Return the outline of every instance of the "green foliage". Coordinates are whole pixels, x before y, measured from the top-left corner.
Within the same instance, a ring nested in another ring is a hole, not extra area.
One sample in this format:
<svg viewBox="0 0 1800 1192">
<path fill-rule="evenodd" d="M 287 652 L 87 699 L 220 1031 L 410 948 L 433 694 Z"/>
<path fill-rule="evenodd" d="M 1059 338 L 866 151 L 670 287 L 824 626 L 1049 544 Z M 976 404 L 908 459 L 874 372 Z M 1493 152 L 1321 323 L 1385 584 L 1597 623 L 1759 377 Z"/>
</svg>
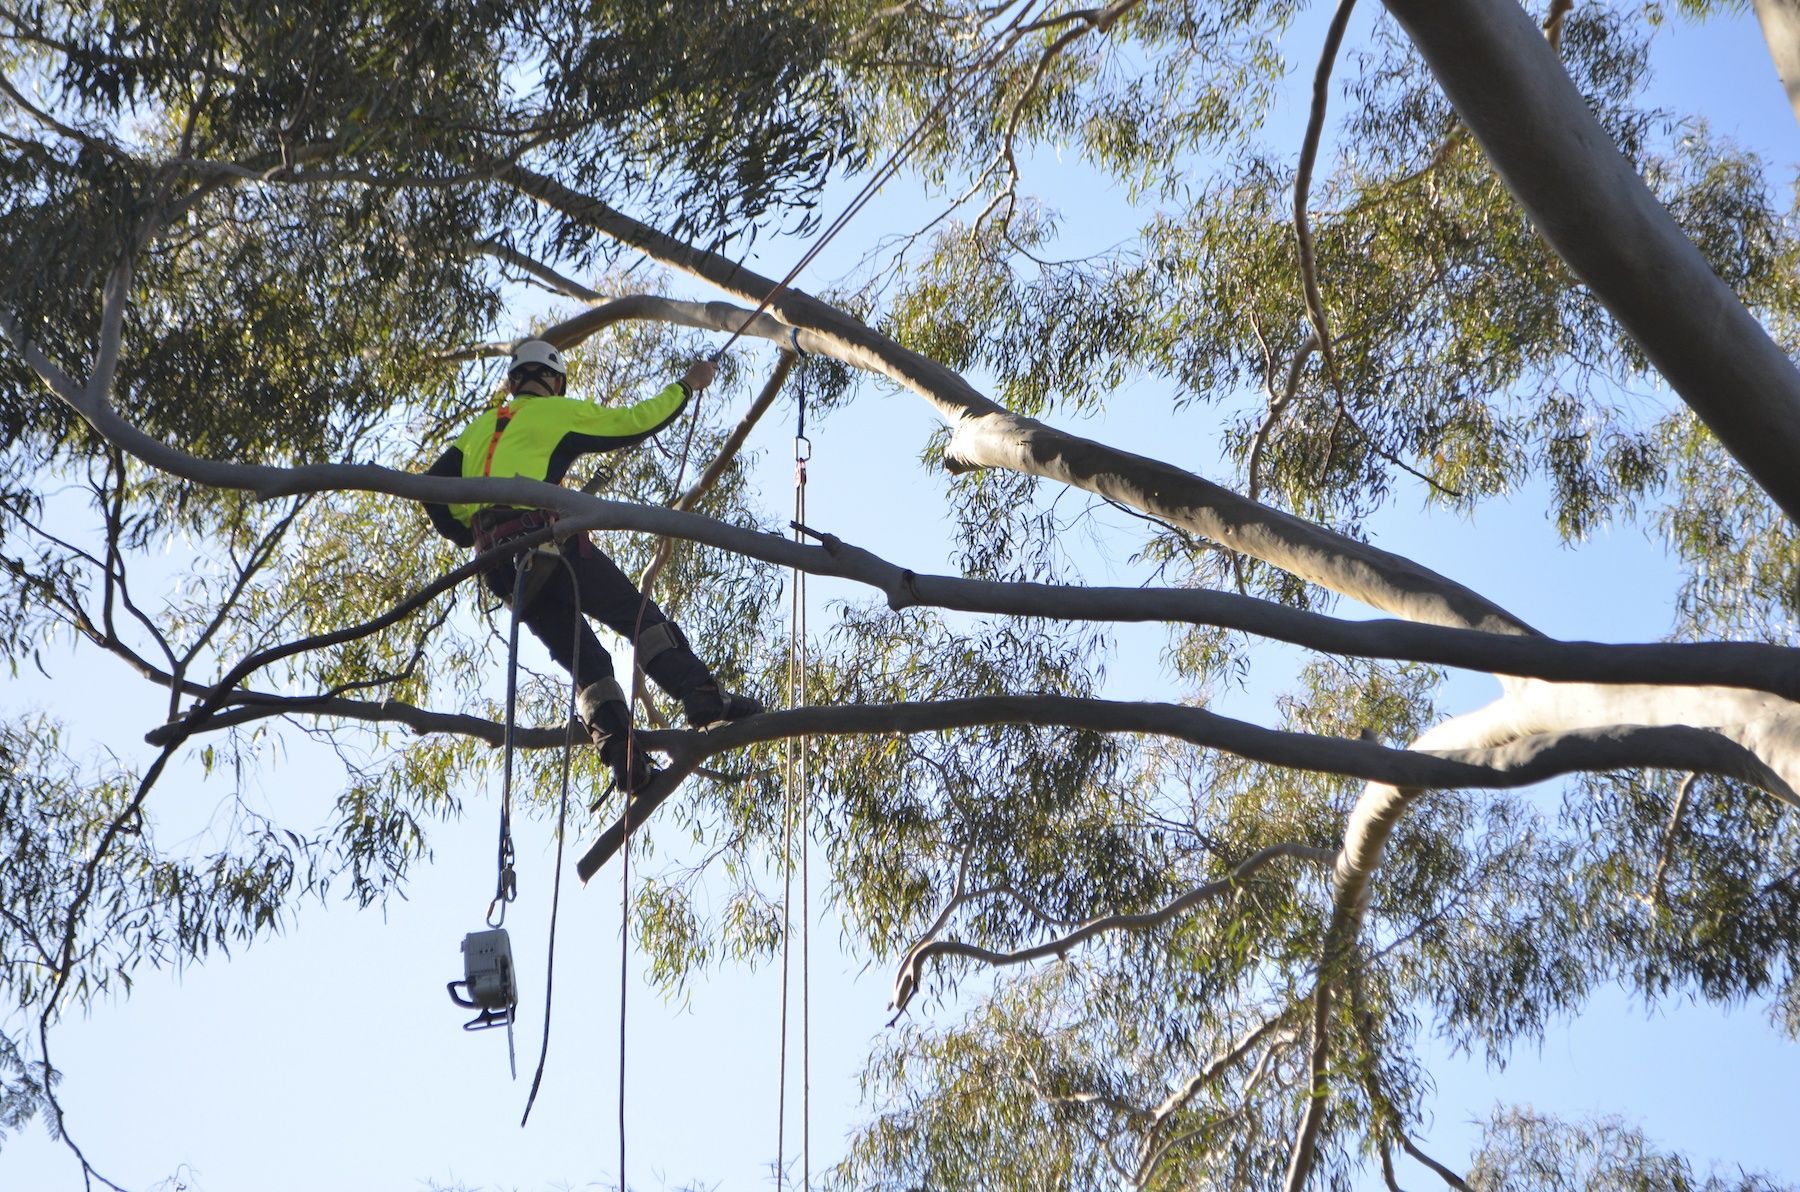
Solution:
<svg viewBox="0 0 1800 1192">
<path fill-rule="evenodd" d="M 945 200 L 876 272 L 837 283 L 832 302 L 1031 416 L 1084 419 L 1130 407 L 1157 420 L 1158 454 L 1352 537 L 1397 502 L 1422 497 L 1462 512 L 1528 492 L 1570 544 L 1617 523 L 1660 529 L 1682 567 L 1678 633 L 1790 642 L 1800 601 L 1793 529 L 1689 414 L 1667 410 L 1644 355 L 1539 237 L 1399 31 L 1384 22 L 1340 63 L 1324 163 L 1307 197 L 1332 353 L 1311 346 L 1293 226 L 1294 148 L 1277 100 L 1316 48 L 1289 33 L 1309 10 L 1293 0 L 1143 1 L 1103 30 L 1063 13 L 973 67 L 995 27 L 991 8 L 781 0 L 253 3 L 249 0 L 32 0 L 0 16 L 0 64 L 23 99 L 0 109 L 0 313 L 81 381 L 94 351 L 106 278 L 129 255 L 134 271 L 113 402 L 131 423 L 198 456 L 282 465 L 358 460 L 418 470 L 492 396 L 497 370 L 469 349 L 520 332 L 511 252 L 587 277 L 622 251 L 578 214 L 539 204 L 511 171 L 520 165 L 705 247 L 811 230 L 819 186 L 883 156 L 955 87 L 910 164 Z M 1648 998 L 1760 999 L 1800 1024 L 1800 836 L 1771 798 L 1704 780 L 1677 811 L 1674 776 L 1638 773 L 1581 780 L 1558 816 L 1525 795 L 1421 794 L 1396 828 L 1330 1015 L 1312 1017 L 1334 878 L 1314 860 L 1280 859 L 1184 911 L 1014 968 L 949 955 L 927 964 L 911 1021 L 882 1044 L 867 1073 L 870 1116 L 833 1178 L 844 1187 L 1280 1187 L 1320 1025 L 1332 1047 L 1317 1185 L 1345 1189 L 1429 1111 L 1421 1031 L 1500 1064 L 1612 979 Z M 113 653 L 167 692 L 161 718 L 176 722 L 235 664 L 279 643 L 310 642 L 217 695 L 223 717 L 172 755 L 184 777 L 229 792 L 199 843 L 167 844 L 148 768 L 81 760 L 47 720 L 0 724 L 1 1132 L 39 1112 L 51 1083 L 32 1028 L 156 969 L 200 962 L 286 928 L 307 897 L 380 905 L 428 858 L 435 828 L 494 778 L 495 753 L 470 735 L 401 735 L 436 711 L 494 720 L 507 612 L 473 582 L 377 632 L 318 640 L 400 604 L 459 561 L 411 505 L 355 492 L 270 503 L 148 474 L 105 448 L 10 351 L 0 356 L 0 658 L 60 674 L 71 637 Z M 848 946 L 888 964 L 927 933 L 1004 955 L 1108 915 L 1153 915 L 1275 845 L 1335 850 L 1363 783 L 1158 740 L 1000 724 L 814 741 L 806 815 Z M 1598 117 L 1725 280 L 1790 349 L 1800 344 L 1800 236 L 1764 162 L 1641 99 L 1656 8 L 1617 2 L 1568 12 L 1558 50 Z M 782 947 L 783 753 L 778 744 L 719 758 L 641 836 L 634 934 L 664 992 Z M 973 617 L 844 602 L 810 643 L 812 704 L 905 704 L 979 696 L 1116 695 L 1121 647 L 1093 623 Z M 997 470 L 946 481 L 951 567 L 976 580 L 1228 587 L 1309 609 L 1329 598 L 1294 575 Z M 654 593 L 729 687 L 784 689 L 784 575 L 724 550 L 674 544 Z M 1515 1112 L 1493 1123 L 1472 1187 L 1774 1187 L 1695 1173 L 1617 1125 L 1572 1128 Z M 1274 704 L 1284 730 L 1404 745 L 1440 717 L 1438 670 L 1310 658 Z M 595 461 L 592 487 L 619 501 L 670 503 L 722 449 L 728 400 L 759 383 L 737 354 L 690 421 L 650 446 Z M 704 349 L 693 334 L 622 323 L 574 352 L 573 393 L 605 402 L 643 397 Z M 1237 634 L 1200 626 L 1173 632 L 1161 660 L 1169 689 L 1221 706 L 1278 667 Z M 268 813 L 250 793 L 259 765 L 300 738 L 266 725 L 325 702 L 340 718 L 307 723 L 339 765 L 315 810 Z M 695 509 L 734 527 L 780 532 L 751 460 L 733 460 Z M 1053 156 L 1080 161 L 1123 200 L 1103 215 L 1028 193 Z M 848 365 L 813 357 L 789 381 L 820 417 L 868 400 Z M 559 751 L 520 758 L 521 814 L 554 809 Z M 525 674 L 523 719 L 557 727 L 568 715 L 564 675 Z M 638 575 L 660 548 L 640 535 L 602 534 L 600 545 Z M 601 292 L 660 292 L 667 280 L 634 265 L 593 282 Z M 577 784 L 605 785 L 593 751 L 577 750 Z M 965 188 L 988 205 L 935 220 Z M 678 709 L 652 692 L 646 717 L 670 723 Z M 1742 6 L 1682 0 L 1690 16 Z"/>
<path fill-rule="evenodd" d="M 1779 1192 L 1792 1187 L 1759 1173 L 1697 1173 L 1686 1158 L 1657 1151 L 1637 1129 L 1614 1118 L 1572 1124 L 1526 1110 L 1509 1110 L 1497 1114 L 1485 1124 L 1483 1148 L 1466 1182 L 1477 1192 L 1493 1192 L 1526 1187 L 1553 1192 L 1581 1189 L 1591 1192 L 1626 1192 L 1654 1188 L 1677 1192 Z"/>
</svg>

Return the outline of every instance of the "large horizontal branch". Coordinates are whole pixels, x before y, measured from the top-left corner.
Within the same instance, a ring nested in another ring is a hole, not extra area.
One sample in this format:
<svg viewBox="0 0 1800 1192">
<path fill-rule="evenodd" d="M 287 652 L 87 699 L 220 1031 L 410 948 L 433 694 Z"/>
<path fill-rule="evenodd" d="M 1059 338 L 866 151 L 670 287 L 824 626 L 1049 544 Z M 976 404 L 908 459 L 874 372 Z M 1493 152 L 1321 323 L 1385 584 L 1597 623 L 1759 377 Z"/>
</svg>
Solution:
<svg viewBox="0 0 1800 1192">
<path fill-rule="evenodd" d="M 765 301 L 778 322 L 809 333 L 802 346 L 894 381 L 926 399 L 954 429 L 945 457 L 951 468 L 1001 467 L 1058 480 L 1118 500 L 1315 583 L 1405 618 L 1438 624 L 1526 633 L 1531 629 L 1495 603 L 1417 563 L 1256 502 L 1177 467 L 1073 436 L 1013 413 L 978 392 L 955 371 L 906 348 L 832 306 L 800 290 L 780 286 L 729 259 L 678 240 L 552 178 L 515 165 L 496 176 L 553 209 L 668 266 L 687 272 L 754 304 Z"/>
<path fill-rule="evenodd" d="M 435 711 L 398 700 L 361 700 L 340 696 L 314 695 L 284 696 L 248 690 L 228 697 L 226 707 L 194 725 L 178 719 L 158 726 L 144 736 L 148 744 L 162 746 L 183 736 L 220 731 L 279 716 L 304 716 L 398 725 L 417 735 L 456 734 L 499 747 L 504 743 L 505 725 L 499 721 L 471 714 Z M 522 749 L 562 749 L 566 742 L 566 727 L 515 728 L 514 745 Z"/>
<path fill-rule="evenodd" d="M 1177 621 L 1233 628 L 1328 652 L 1431 663 L 1560 681 L 1744 686 L 1800 699 L 1800 653 L 1755 643 L 1696 643 L 1626 646 L 1527 639 L 1390 620 L 1346 621 L 1224 592 L 1184 589 L 1082 588 L 1035 584 L 1005 584 L 915 573 L 830 537 L 824 546 L 810 546 L 681 511 L 615 502 L 529 479 L 433 477 L 362 464 L 322 464 L 285 468 L 203 459 L 143 434 L 33 350 L 26 358 L 108 440 L 167 473 L 211 486 L 248 490 L 266 498 L 339 489 L 370 491 L 423 501 L 476 501 L 552 509 L 563 515 L 562 532 L 590 529 L 628 530 L 682 538 L 812 574 L 850 579 L 880 589 L 895 608 L 921 604 L 972 612 L 1121 621 Z M 683 316 L 697 325 L 729 317 L 717 304 L 682 304 L 647 296 L 605 305 Z M 0 314 L 0 329 L 16 331 L 16 325 Z"/>
<path fill-rule="evenodd" d="M 1800 807 L 1800 797 L 1787 778 L 1726 732 L 1686 725 L 1641 726 L 1627 725 L 1534 734 L 1494 747 L 1433 751 L 1388 748 L 1376 743 L 1265 728 L 1190 706 L 1044 695 L 1014 695 L 915 703 L 803 708 L 764 714 L 703 731 L 684 730 L 640 734 L 646 748 L 667 753 L 672 763 L 629 802 L 625 812 L 579 860 L 576 872 L 587 881 L 704 757 L 753 744 L 799 736 L 933 732 L 1001 725 L 1018 725 L 1154 735 L 1221 750 L 1256 762 L 1353 777 L 1399 789 L 1522 787 L 1570 773 L 1651 767 L 1701 771 L 1746 781 Z"/>
<path fill-rule="evenodd" d="M 1790 518 L 1800 519 L 1800 371 L 1715 272 L 1602 128 L 1556 53 L 1517 0 L 1384 0 L 1420 51 L 1459 114 L 1546 241 L 1603 303 L 1675 390 Z"/>
<path fill-rule="evenodd" d="M 852 567 L 880 576 L 877 586 L 916 597 L 921 584 L 930 581 L 837 543 L 812 547 L 673 510 L 611 502 L 538 481 L 523 479 L 456 479 L 403 473 L 371 465 L 327 464 L 285 468 L 202 459 L 148 436 L 118 416 L 104 396 L 118 355 L 128 268 L 109 280 L 101 340 L 93 374 L 79 385 L 32 345 L 14 322 L 0 315 L 0 325 L 47 384 L 115 445 L 175 476 L 214 486 L 249 490 L 268 497 L 332 489 L 358 489 L 439 502 L 476 499 L 497 503 L 554 509 L 568 517 L 564 532 L 600 525 L 687 538 L 787 566 L 798 566 L 815 573 L 849 575 Z M 1583 762 L 1570 768 L 1605 768 L 1656 765 L 1730 773 L 1773 790 L 1786 791 L 1769 764 L 1746 766 L 1709 757 L 1701 764 L 1691 764 L 1685 755 L 1667 758 L 1654 751 L 1640 755 L 1617 754 L 1612 762 Z M 1441 771 L 1410 774 L 1362 770 L 1333 761 L 1310 762 L 1294 758 L 1285 750 L 1267 760 L 1339 772 L 1409 787 L 1487 785 L 1476 776 Z M 971 608 L 980 607 L 980 596 L 992 601 L 996 592 L 977 582 L 942 577 L 936 583 L 945 599 L 960 588 Z M 1733 646 L 1722 643 L 1698 647 L 1638 647 L 1642 650 L 1710 650 L 1710 665 L 1731 654 Z M 1236 605 L 1238 611 L 1296 623 L 1294 613 Z M 1164 731 L 1116 720 L 1084 726 L 1116 731 Z M 1698 724 L 1713 724 L 1750 719 L 1741 713 L 1722 711 L 1719 715 L 1696 717 Z M 1308 629 L 1341 633 L 1367 632 L 1322 620 L 1305 623 Z M 1690 688 L 1690 701 L 1714 699 L 1719 688 Z M 1187 593 L 1184 598 L 1224 605 L 1217 593 Z M 1094 599 L 1077 591 L 1058 596 L 1072 605 Z M 1050 588 L 1020 588 L 1038 600 L 1052 597 Z M 851 724 L 846 731 L 888 731 L 893 725 L 860 730 Z M 1145 594 L 1147 599 L 1172 600 L 1172 594 Z M 1786 758 L 1784 741 L 1769 755 Z M 224 702 L 215 696 L 208 711 L 215 710 Z M 1114 592 L 1114 599 L 1127 599 L 1127 593 Z"/>
</svg>

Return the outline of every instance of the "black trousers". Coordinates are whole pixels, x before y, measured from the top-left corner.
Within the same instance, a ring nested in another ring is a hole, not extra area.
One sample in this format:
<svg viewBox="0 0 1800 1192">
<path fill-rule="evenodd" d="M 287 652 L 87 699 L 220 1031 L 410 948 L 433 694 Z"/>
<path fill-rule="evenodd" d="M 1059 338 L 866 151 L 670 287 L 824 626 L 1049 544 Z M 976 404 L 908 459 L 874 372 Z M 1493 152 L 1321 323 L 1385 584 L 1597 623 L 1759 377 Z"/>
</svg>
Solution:
<svg viewBox="0 0 1800 1192">
<path fill-rule="evenodd" d="M 628 576 L 583 533 L 564 541 L 559 548 L 575 574 L 573 591 L 568 570 L 550 558 L 534 559 L 532 566 L 548 572 L 520 612 L 520 620 L 542 642 L 554 660 L 576 677 L 581 687 L 614 675 L 613 661 L 585 619 L 591 616 L 635 645 L 641 632 L 670 620 L 654 601 L 646 600 Z M 679 697 L 713 679 L 704 664 L 685 645 L 658 653 L 644 669 L 667 693 Z M 488 588 L 510 604 L 518 574 L 510 563 L 489 569 L 484 577 Z"/>
</svg>

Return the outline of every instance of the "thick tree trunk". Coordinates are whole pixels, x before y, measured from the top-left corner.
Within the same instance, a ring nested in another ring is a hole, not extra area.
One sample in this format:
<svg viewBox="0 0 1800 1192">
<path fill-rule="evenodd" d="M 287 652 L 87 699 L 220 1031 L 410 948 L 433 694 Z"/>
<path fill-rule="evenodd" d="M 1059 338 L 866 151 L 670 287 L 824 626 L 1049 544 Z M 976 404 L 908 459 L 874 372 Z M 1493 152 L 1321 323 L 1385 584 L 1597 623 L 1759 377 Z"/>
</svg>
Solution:
<svg viewBox="0 0 1800 1192">
<path fill-rule="evenodd" d="M 1544 37 L 1516 0 L 1384 0 L 1424 56 L 1444 90 L 1500 175 L 1551 246 L 1615 316 L 1675 390 L 1791 518 L 1800 518 L 1800 373 L 1711 268 L 1600 126 Z M 1778 0 L 1790 12 L 1795 0 Z"/>
<path fill-rule="evenodd" d="M 1754 0 L 1754 6 L 1768 49 L 1797 121 L 1800 121 L 1800 0 Z"/>
</svg>

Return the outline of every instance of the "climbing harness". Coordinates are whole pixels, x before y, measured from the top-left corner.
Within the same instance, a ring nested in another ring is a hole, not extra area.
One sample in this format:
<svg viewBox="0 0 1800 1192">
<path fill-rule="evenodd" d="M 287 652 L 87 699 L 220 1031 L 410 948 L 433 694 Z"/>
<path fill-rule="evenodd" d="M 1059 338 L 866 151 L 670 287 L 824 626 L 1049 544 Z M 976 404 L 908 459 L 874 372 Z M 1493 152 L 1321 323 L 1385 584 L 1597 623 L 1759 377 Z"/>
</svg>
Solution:
<svg viewBox="0 0 1800 1192">
<path fill-rule="evenodd" d="M 559 517 L 552 511 L 503 507 L 491 507 L 477 512 L 471 522 L 477 552 L 484 552 L 540 530 L 554 528 Z M 532 566 L 538 562 L 547 563 L 562 558 L 555 540 L 539 543 L 528 553 L 518 556 L 514 563 L 520 565 L 520 580 L 515 589 L 515 609 L 528 606 L 551 576 L 548 566 Z"/>
</svg>

